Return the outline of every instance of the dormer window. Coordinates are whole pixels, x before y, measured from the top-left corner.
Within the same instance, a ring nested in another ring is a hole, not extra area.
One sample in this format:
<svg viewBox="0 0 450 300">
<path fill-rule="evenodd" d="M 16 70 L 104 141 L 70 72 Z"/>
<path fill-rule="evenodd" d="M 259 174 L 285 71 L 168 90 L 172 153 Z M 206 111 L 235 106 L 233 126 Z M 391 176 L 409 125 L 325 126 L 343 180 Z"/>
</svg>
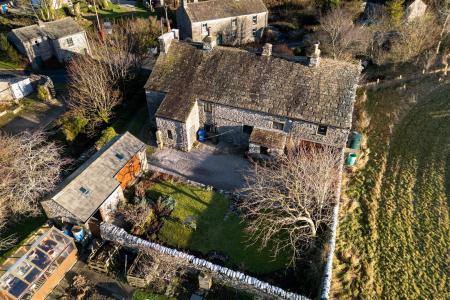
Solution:
<svg viewBox="0 0 450 300">
<path fill-rule="evenodd" d="M 323 125 L 319 125 L 318 129 L 317 134 L 322 135 L 326 135 L 327 131 L 327 126 Z"/>
<path fill-rule="evenodd" d="M 256 15 L 252 17 L 252 21 L 253 25 L 256 25 L 257 23 L 257 15 Z"/>
</svg>

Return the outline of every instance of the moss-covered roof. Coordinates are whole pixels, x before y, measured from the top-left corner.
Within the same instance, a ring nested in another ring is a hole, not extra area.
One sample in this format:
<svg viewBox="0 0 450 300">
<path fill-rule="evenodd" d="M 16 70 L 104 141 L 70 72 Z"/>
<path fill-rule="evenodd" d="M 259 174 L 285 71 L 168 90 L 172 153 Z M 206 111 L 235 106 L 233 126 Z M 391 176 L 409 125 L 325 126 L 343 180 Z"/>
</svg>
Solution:
<svg viewBox="0 0 450 300">
<path fill-rule="evenodd" d="M 179 114 L 181 106 L 187 107 L 192 104 L 181 103 L 186 100 L 191 103 L 197 100 L 201 100 L 301 120 L 344 128 L 351 128 L 351 118 L 356 88 L 361 70 L 359 66 L 350 63 L 328 59 L 322 59 L 318 67 L 310 67 L 300 63 L 270 56 L 262 56 L 235 48 L 217 47 L 209 51 L 199 49 L 185 42 L 173 41 L 167 54 L 159 56 L 152 73 L 145 86 L 146 90 L 150 90 L 168 93 L 167 97 L 171 99 L 170 103 L 162 104 L 163 110 L 159 110 L 156 114 L 162 117 L 173 119 L 187 116 Z"/>
<path fill-rule="evenodd" d="M 12 32 L 23 42 L 46 37 L 52 39 L 57 39 L 85 31 L 73 18 L 67 17 L 62 19 L 54 21 L 43 23 L 39 25 L 36 24 L 24 27 L 13 29 Z"/>
<path fill-rule="evenodd" d="M 268 11 L 262 0 L 211 0 L 207 1 L 203 1 L 187 3 L 186 8 L 180 7 L 180 9 L 185 9 L 187 14 L 192 22 L 199 22 L 239 16 L 263 13 Z"/>
</svg>

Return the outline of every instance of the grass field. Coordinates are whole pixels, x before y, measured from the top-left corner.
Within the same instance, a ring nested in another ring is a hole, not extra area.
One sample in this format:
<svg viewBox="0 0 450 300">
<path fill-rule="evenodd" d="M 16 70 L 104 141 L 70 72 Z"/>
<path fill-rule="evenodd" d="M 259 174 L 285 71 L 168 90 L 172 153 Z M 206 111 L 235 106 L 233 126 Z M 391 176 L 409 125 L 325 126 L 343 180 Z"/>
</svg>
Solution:
<svg viewBox="0 0 450 300">
<path fill-rule="evenodd" d="M 260 251 L 255 247 L 246 247 L 246 237 L 244 233 L 244 226 L 240 221 L 239 217 L 233 213 L 228 213 L 229 200 L 219 193 L 205 190 L 182 184 L 173 184 L 168 181 L 152 186 L 151 193 L 155 196 L 159 194 L 171 195 L 176 201 L 176 206 L 169 219 L 165 221 L 158 237 L 167 244 L 182 249 L 189 249 L 200 252 L 205 255 L 214 250 L 228 256 L 231 267 L 237 266 L 241 269 L 255 273 L 269 273 L 284 268 L 287 261 L 282 259 L 274 261 L 268 251 Z M 183 225 L 183 221 L 189 218 L 195 219 L 196 229 Z"/>
<path fill-rule="evenodd" d="M 340 299 L 446 299 L 448 295 L 447 280 L 447 269 L 449 242 L 448 196 L 450 189 L 450 83 L 438 83 L 437 78 L 429 78 L 408 84 L 405 90 L 395 87 L 369 91 L 366 103 L 359 105 L 366 110 L 370 118 L 370 124 L 365 131 L 368 137 L 368 147 L 370 151 L 370 158 L 364 168 L 351 178 L 341 210 L 341 217 L 338 234 L 332 291 L 332 298 Z"/>
</svg>

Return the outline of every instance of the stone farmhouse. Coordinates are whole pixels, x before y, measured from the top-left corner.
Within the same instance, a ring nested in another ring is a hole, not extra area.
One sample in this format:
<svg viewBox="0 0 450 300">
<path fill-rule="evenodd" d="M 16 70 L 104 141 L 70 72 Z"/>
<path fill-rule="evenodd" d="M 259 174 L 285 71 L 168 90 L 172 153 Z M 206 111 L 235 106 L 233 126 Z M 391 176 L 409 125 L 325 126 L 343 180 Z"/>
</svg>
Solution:
<svg viewBox="0 0 450 300">
<path fill-rule="evenodd" d="M 210 50 L 206 50 L 196 45 L 176 40 L 168 40 L 168 35 L 176 36 L 176 32 L 171 32 L 160 39 L 164 42 L 152 73 L 145 86 L 147 102 L 150 118 L 157 126 L 157 139 L 160 145 L 189 151 L 196 140 L 199 128 L 204 128 L 210 135 L 220 135 L 220 139 L 239 145 L 250 145 L 250 152 L 255 153 L 283 152 L 287 137 L 293 137 L 297 140 L 301 140 L 340 147 L 345 147 L 351 125 L 354 100 L 361 67 L 347 62 L 325 59 L 320 59 L 320 51 L 317 45 L 309 57 L 293 57 L 289 59 L 272 55 L 270 44 L 266 44 L 261 54 L 257 54 L 234 48 L 217 46 Z"/>
<path fill-rule="evenodd" d="M 187 0 L 182 0 L 182 4 L 177 10 L 176 14 L 177 18 L 177 22 L 180 32 L 181 39 L 189 39 L 195 42 L 201 42 L 206 39 L 208 39 L 219 45 L 224 44 L 231 45 L 244 44 L 258 40 L 262 37 L 264 28 L 268 25 L 268 11 L 262 0 L 217 0 L 199 1 L 195 0 L 189 4 Z"/>
<path fill-rule="evenodd" d="M 47 200 L 42 201 L 41 203 L 48 218 L 61 222 L 65 222 L 73 224 L 84 224 L 93 234 L 101 221 L 111 221 L 112 213 L 116 208 L 119 200 L 123 198 L 123 190 L 134 182 L 147 168 L 146 149 L 145 144 L 128 132 L 116 137 L 91 157 L 84 163 L 60 185 L 56 192 Z"/>
<path fill-rule="evenodd" d="M 58 62 L 62 63 L 70 59 L 73 54 L 91 54 L 85 30 L 72 18 L 68 17 L 62 19 L 50 22 L 36 24 L 12 30 L 9 35 L 9 39 L 22 54 L 26 55 L 29 61 L 34 69 L 39 69 L 44 62 L 52 58 L 56 58 Z"/>
</svg>

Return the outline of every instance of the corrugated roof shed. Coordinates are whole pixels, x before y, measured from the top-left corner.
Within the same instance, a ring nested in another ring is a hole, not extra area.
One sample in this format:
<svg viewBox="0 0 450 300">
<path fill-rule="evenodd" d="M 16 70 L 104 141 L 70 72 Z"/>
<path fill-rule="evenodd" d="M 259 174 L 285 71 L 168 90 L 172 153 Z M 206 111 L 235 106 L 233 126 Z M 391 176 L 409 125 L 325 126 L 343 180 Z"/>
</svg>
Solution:
<svg viewBox="0 0 450 300">
<path fill-rule="evenodd" d="M 268 11 L 262 0 L 212 0 L 208 1 L 203 1 L 187 3 L 186 12 L 192 22 L 198 22 L 239 16 L 263 13 Z"/>
<path fill-rule="evenodd" d="M 37 38 L 42 38 L 47 37 L 51 39 L 57 39 L 85 31 L 73 18 L 67 17 L 62 19 L 54 21 L 44 23 L 41 25 L 36 24 L 20 28 L 14 29 L 11 31 L 23 42 L 33 40 Z"/>
<path fill-rule="evenodd" d="M 62 183 L 57 191 L 51 199 L 78 218 L 83 222 L 87 221 L 120 184 L 114 177 L 134 155 L 144 148 L 145 144 L 131 134 L 127 132 L 114 139 L 91 157 Z"/>
<path fill-rule="evenodd" d="M 329 59 L 321 59 L 319 66 L 310 67 L 303 64 L 271 56 L 262 56 L 235 48 L 217 47 L 210 51 L 201 50 L 190 44 L 177 41 L 173 41 L 166 55 L 160 55 L 150 76 L 145 86 L 146 90 L 150 90 L 168 93 L 166 97 L 170 100 L 170 105 L 163 102 L 161 109 L 157 111 L 157 116 L 178 120 L 184 116 L 179 113 L 179 107 L 188 107 L 196 100 L 201 100 L 239 108 L 262 112 L 285 117 L 344 128 L 350 128 L 353 103 L 361 69 L 360 66 L 346 62 Z M 171 94 L 177 94 L 182 96 L 175 97 Z"/>
</svg>

